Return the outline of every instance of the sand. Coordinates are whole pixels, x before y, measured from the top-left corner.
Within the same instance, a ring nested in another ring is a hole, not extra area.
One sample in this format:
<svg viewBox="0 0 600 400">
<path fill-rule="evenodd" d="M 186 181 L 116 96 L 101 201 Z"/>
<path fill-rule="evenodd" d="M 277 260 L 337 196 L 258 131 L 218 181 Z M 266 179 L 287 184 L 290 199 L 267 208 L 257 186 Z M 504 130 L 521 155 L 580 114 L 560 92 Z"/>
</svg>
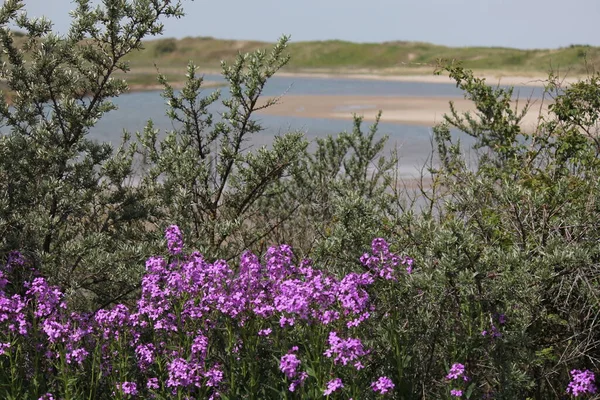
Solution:
<svg viewBox="0 0 600 400">
<path fill-rule="evenodd" d="M 161 91 L 164 90 L 164 86 L 161 84 L 129 84 L 129 92 L 157 91 Z M 204 81 L 202 84 L 202 88 L 217 88 L 225 86 L 224 82 L 210 81 Z M 180 90 L 184 88 L 186 82 L 168 82 L 173 88 L 175 90 Z"/>
<path fill-rule="evenodd" d="M 414 74 L 400 75 L 388 74 L 366 73 L 325 73 L 321 72 L 309 73 L 296 72 L 292 73 L 284 72 L 278 72 L 277 76 L 316 78 L 329 79 L 333 78 L 338 79 L 347 79 L 370 80 L 384 81 L 405 82 L 432 83 L 456 83 L 448 75 L 421 74 Z M 485 78 L 487 82 L 494 85 L 498 84 L 512 86 L 544 86 L 547 82 L 547 76 L 524 76 L 512 75 L 492 74 L 489 73 L 485 74 L 476 74 L 477 77 Z M 565 78 L 562 82 L 566 84 L 578 81 L 578 78 Z"/>
<path fill-rule="evenodd" d="M 324 79 L 347 79 L 404 82 L 433 83 L 456 83 L 447 75 L 434 75 L 434 68 L 424 68 L 416 69 L 373 70 L 360 69 L 338 70 L 327 70 L 321 69 L 293 71 L 295 72 L 281 71 L 277 72 L 275 76 L 284 77 L 317 78 Z M 548 76 L 543 74 L 521 75 L 512 74 L 509 72 L 500 72 L 488 71 L 484 72 L 474 71 L 475 76 L 485 78 L 487 82 L 493 85 L 498 84 L 512 86 L 535 86 L 539 87 L 547 84 Z M 561 79 L 562 84 L 570 84 L 578 81 L 582 78 L 575 76 L 567 76 Z M 215 74 L 220 75 L 222 71 L 212 68 L 204 69 L 200 68 L 199 73 L 206 74 Z"/>
<path fill-rule="evenodd" d="M 471 101 L 454 97 L 395 97 L 373 96 L 340 96 L 320 95 L 292 96 L 283 96 L 276 105 L 261 111 L 261 113 L 273 115 L 316 118 L 352 119 L 354 113 L 363 116 L 366 121 L 373 121 L 377 115 L 378 111 L 382 111 L 381 122 L 427 126 L 432 126 L 443 121 L 443 115 L 450 112 L 449 102 L 453 101 L 456 108 L 460 113 L 476 109 Z M 542 115 L 547 114 L 548 102 L 542 104 L 542 100 L 534 100 L 522 123 L 523 128 L 530 131 L 535 129 L 541 111 Z M 521 110 L 526 103 L 522 101 L 513 105 Z"/>
<path fill-rule="evenodd" d="M 353 113 L 362 115 L 366 121 L 373 121 L 379 110 L 383 111 L 381 122 L 427 126 L 430 127 L 443 121 L 443 115 L 450 112 L 449 102 L 453 101 L 458 111 L 463 112 L 475 109 L 473 103 L 461 97 L 408 97 L 360 96 L 302 95 L 286 95 L 280 99 L 279 104 L 262 111 L 264 114 L 313 118 L 353 119 Z M 279 72 L 277 76 L 318 78 L 325 79 L 353 79 L 432 83 L 454 83 L 448 76 L 428 74 L 400 75 L 384 74 L 366 71 L 332 73 L 320 71 L 308 72 Z M 505 76 L 489 74 L 485 78 L 489 83 L 511 85 L 536 86 L 544 85 L 545 81 L 543 77 L 519 76 Z M 535 100 L 522 123 L 523 128 L 528 131 L 535 130 L 540 112 L 546 116 L 548 103 L 541 104 L 541 100 Z M 130 85 L 130 91 L 153 90 L 162 90 L 162 85 Z M 222 82 L 204 81 L 204 88 L 223 86 Z M 172 82 L 174 89 L 181 89 L 184 82 Z M 575 82 L 578 78 L 565 78 L 564 84 Z M 516 105 L 520 110 L 526 102 L 522 100 Z M 218 73 L 218 71 L 205 70 L 200 73 Z"/>
</svg>

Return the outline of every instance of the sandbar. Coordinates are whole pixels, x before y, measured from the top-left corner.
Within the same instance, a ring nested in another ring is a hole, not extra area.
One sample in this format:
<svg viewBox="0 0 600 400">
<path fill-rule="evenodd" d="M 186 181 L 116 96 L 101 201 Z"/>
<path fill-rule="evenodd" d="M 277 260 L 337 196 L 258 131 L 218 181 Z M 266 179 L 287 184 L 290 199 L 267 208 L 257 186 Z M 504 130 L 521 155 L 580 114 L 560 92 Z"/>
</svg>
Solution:
<svg viewBox="0 0 600 400">
<path fill-rule="evenodd" d="M 451 113 L 449 104 L 451 100 L 458 112 L 474 111 L 475 107 L 473 101 L 455 97 L 397 97 L 375 96 L 346 96 L 324 95 L 286 95 L 279 99 L 278 103 L 260 112 L 265 114 L 273 115 L 314 118 L 352 119 L 354 114 L 363 116 L 366 121 L 374 121 L 380 109 L 382 111 L 381 122 L 411 125 L 433 126 L 444 121 L 443 115 Z M 534 130 L 537 125 L 540 115 L 547 115 L 549 102 L 539 99 L 531 101 L 528 111 L 521 124 L 524 129 L 529 131 Z M 513 105 L 518 110 L 522 110 L 527 101 L 522 100 L 518 102 L 516 100 Z"/>
</svg>

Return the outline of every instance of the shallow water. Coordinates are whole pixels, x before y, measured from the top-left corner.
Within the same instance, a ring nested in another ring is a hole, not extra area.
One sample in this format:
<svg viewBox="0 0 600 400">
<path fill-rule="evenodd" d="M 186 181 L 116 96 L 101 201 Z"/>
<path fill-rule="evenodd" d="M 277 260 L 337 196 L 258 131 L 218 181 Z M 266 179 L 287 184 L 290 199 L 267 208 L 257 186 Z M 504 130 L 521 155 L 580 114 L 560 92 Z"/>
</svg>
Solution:
<svg viewBox="0 0 600 400">
<path fill-rule="evenodd" d="M 382 81 L 350 79 L 331 79 L 288 77 L 273 77 L 264 89 L 264 96 L 275 96 L 284 94 L 297 95 L 332 95 L 385 96 L 462 97 L 462 92 L 452 84 Z M 114 100 L 119 109 L 110 113 L 100 120 L 91 133 L 91 138 L 119 144 L 124 129 L 132 133 L 142 131 L 148 120 L 152 120 L 156 128 L 163 132 L 173 129 L 173 125 L 165 114 L 165 102 L 159 90 L 126 94 Z M 397 148 L 400 158 L 400 170 L 403 175 L 413 175 L 431 153 L 431 128 L 419 126 L 390 123 L 380 123 L 378 135 L 388 135 L 389 139 L 385 153 Z M 302 131 L 309 140 L 352 129 L 352 122 L 348 120 L 264 115 L 255 117 L 265 129 L 251 138 L 248 144 L 249 148 L 270 144 L 274 136 L 283 134 L 289 131 Z M 514 90 L 522 97 L 540 97 L 543 89 L 534 87 L 519 87 Z M 360 112 L 366 110 L 372 110 L 374 106 L 365 104 L 357 107 L 340 107 L 341 112 Z M 453 133 L 466 144 L 472 142 L 470 138 L 458 132 Z M 223 81 L 219 75 L 205 75 L 206 80 Z M 218 113 L 224 110 L 220 102 L 212 107 L 212 111 Z M 221 88 L 222 97 L 228 97 L 227 88 Z M 364 131 L 368 130 L 370 123 L 363 123 Z M 215 89 L 207 89 L 206 94 L 210 93 Z"/>
</svg>

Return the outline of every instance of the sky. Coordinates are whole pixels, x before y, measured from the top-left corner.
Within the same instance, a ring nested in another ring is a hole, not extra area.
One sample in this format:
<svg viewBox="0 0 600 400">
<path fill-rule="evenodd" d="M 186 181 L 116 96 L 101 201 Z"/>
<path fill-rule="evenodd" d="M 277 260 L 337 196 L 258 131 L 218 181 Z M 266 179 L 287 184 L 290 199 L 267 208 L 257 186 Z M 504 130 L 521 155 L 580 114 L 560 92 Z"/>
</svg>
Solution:
<svg viewBox="0 0 600 400">
<path fill-rule="evenodd" d="M 493 46 L 529 49 L 536 48 L 556 48 L 576 44 L 600 45 L 600 0 L 308 0 L 183 0 L 186 16 L 178 20 L 165 20 L 164 37 L 207 36 L 228 39 L 275 41 L 283 34 L 291 35 L 292 41 L 326 40 L 335 39 L 359 42 L 418 41 L 450 46 Z M 24 0 L 29 16 L 45 16 L 51 19 L 59 32 L 66 32 L 70 19 L 68 12 L 75 7 L 70 0 Z"/>
</svg>

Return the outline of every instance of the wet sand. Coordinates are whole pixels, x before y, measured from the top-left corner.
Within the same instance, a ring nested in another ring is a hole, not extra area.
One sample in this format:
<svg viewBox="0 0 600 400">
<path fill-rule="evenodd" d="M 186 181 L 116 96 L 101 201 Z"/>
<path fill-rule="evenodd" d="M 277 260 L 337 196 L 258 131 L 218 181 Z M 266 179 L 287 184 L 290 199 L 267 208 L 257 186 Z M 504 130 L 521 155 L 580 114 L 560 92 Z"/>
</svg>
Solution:
<svg viewBox="0 0 600 400">
<path fill-rule="evenodd" d="M 129 92 L 159 91 L 165 90 L 163 84 L 137 84 L 129 84 Z M 202 88 L 217 88 L 226 86 L 224 82 L 210 81 L 204 81 L 202 84 Z M 182 81 L 183 82 L 168 82 L 174 90 L 180 90 L 184 88 L 186 82 Z"/>
<path fill-rule="evenodd" d="M 427 126 L 431 126 L 444 121 L 443 116 L 450 113 L 449 101 L 453 101 L 457 112 L 463 112 L 475 110 L 474 104 L 470 101 L 462 98 L 450 97 L 400 97 L 366 96 L 291 95 L 282 97 L 277 105 L 275 105 L 260 112 L 272 115 L 314 118 L 352 119 L 354 114 L 362 115 L 366 121 L 374 121 L 380 109 L 382 113 L 381 122 Z M 531 102 L 529 110 L 522 122 L 522 127 L 526 130 L 530 131 L 535 129 L 541 111 L 543 115 L 547 114 L 548 100 L 543 105 L 541 100 L 535 100 Z M 513 105 L 521 111 L 525 104 L 523 100 Z"/>
<path fill-rule="evenodd" d="M 375 70 L 358 69 L 338 70 L 328 70 L 320 69 L 310 70 L 288 71 L 285 70 L 277 72 L 275 76 L 280 77 L 288 77 L 332 79 L 374 80 L 379 81 L 409 82 L 430 83 L 455 84 L 455 81 L 446 74 L 434 75 L 434 68 L 405 69 Z M 494 85 L 521 86 L 543 86 L 547 84 L 548 74 L 523 74 L 519 75 L 508 72 L 475 71 L 475 77 L 485 78 L 487 83 Z M 561 79 L 561 83 L 567 85 L 578 81 L 583 77 L 577 76 L 566 76 Z M 208 74 L 222 74 L 220 70 L 212 68 L 203 69 L 201 68 L 199 73 Z"/>
<path fill-rule="evenodd" d="M 395 74 L 393 73 L 385 74 L 374 72 L 309 72 L 280 72 L 275 76 L 300 77 L 330 79 L 345 79 L 368 80 L 406 82 L 454 84 L 456 82 L 447 75 L 434 75 L 433 72 L 420 74 Z M 487 73 L 483 74 L 475 73 L 475 76 L 485 78 L 486 82 L 493 85 L 524 86 L 544 86 L 547 82 L 548 76 L 528 76 L 510 75 Z M 565 84 L 576 82 L 580 79 L 576 77 L 568 77 L 561 81 Z"/>
</svg>

